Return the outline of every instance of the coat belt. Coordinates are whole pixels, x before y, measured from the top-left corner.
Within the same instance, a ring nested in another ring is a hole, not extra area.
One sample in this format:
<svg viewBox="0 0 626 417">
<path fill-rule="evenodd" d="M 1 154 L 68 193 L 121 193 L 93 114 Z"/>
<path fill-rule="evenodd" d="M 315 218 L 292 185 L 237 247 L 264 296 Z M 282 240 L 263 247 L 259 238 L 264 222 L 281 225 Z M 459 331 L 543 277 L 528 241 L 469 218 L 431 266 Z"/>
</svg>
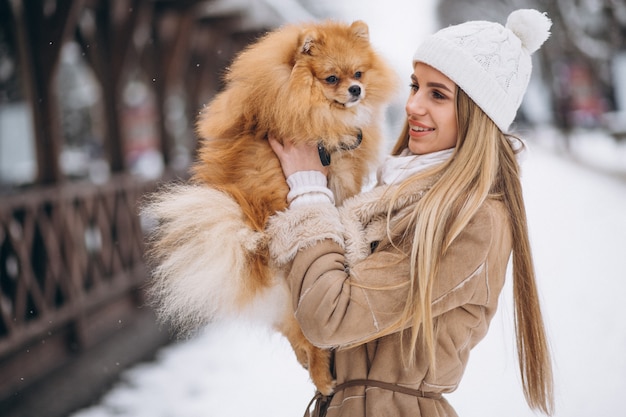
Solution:
<svg viewBox="0 0 626 417">
<path fill-rule="evenodd" d="M 333 395 L 338 392 L 350 387 L 359 386 L 374 387 L 422 398 L 441 399 L 442 393 L 427 392 L 402 386 L 397 384 L 375 380 L 363 379 L 357 379 L 355 380 L 350 380 L 336 386 Z M 330 402 L 333 396 L 325 396 L 318 392 L 309 403 L 305 412 L 304 417 L 323 417 Z M 315 403 L 313 414 L 309 413 L 310 406 Z"/>
</svg>

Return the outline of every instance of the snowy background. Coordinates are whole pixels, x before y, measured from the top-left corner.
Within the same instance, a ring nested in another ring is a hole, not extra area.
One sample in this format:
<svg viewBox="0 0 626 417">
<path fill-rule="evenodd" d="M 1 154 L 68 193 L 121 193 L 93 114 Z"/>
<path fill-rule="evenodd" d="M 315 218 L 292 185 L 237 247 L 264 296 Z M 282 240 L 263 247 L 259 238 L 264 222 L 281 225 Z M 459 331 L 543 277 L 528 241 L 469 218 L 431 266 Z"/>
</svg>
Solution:
<svg viewBox="0 0 626 417">
<path fill-rule="evenodd" d="M 523 162 L 523 181 L 539 284 L 555 365 L 557 417 L 607 417 L 626 416 L 626 407 L 622 398 L 626 390 L 626 323 L 621 300 L 626 288 L 626 181 L 591 168 L 626 167 L 626 143 L 617 144 L 602 134 L 582 132 L 575 137 L 573 153 L 584 165 L 563 154 L 558 135 L 547 127 L 525 133 L 530 149 Z M 239 417 L 245 415 L 300 416 L 314 391 L 307 374 L 298 364 L 286 340 L 266 330 L 237 323 L 221 323 L 209 327 L 192 339 L 173 344 L 161 350 L 153 362 L 137 365 L 124 373 L 119 383 L 94 406 L 75 413 L 73 417 L 195 417 L 206 416 Z M 498 313 L 485 340 L 474 350 L 460 388 L 448 398 L 461 417 L 534 416 L 524 402 L 517 367 L 513 326 L 512 289 L 508 285 L 503 292 Z M 353 2 L 334 2 L 339 15 L 368 22 L 373 43 L 395 64 L 404 80 L 408 80 L 411 54 L 423 36 L 437 28 L 432 1 L 361 1 L 355 7 Z"/>
</svg>

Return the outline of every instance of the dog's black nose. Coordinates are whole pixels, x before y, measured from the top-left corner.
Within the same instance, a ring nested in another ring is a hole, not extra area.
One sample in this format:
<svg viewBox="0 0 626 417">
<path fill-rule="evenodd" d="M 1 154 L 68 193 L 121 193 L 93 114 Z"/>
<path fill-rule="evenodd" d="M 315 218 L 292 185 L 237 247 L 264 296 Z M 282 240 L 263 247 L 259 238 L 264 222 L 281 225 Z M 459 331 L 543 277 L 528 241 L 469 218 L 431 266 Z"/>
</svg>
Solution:
<svg viewBox="0 0 626 417">
<path fill-rule="evenodd" d="M 353 85 L 349 87 L 349 92 L 352 96 L 356 97 L 360 96 L 361 92 L 361 87 L 357 85 Z"/>
</svg>

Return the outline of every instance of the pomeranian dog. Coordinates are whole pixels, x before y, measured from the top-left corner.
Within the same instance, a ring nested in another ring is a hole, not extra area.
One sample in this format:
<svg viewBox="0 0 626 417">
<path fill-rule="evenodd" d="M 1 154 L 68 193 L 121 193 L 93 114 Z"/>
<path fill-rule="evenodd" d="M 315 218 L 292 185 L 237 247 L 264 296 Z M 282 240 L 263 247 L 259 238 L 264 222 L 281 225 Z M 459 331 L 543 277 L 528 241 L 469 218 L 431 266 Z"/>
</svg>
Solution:
<svg viewBox="0 0 626 417">
<path fill-rule="evenodd" d="M 322 162 L 329 166 L 328 181 L 337 205 L 347 198 L 359 192 L 378 162 L 383 146 L 381 125 L 386 104 L 391 100 L 397 85 L 396 75 L 370 45 L 368 26 L 360 20 L 350 24 L 328 21 L 301 25 L 289 25 L 269 33 L 248 47 L 235 58 L 225 75 L 225 87 L 208 105 L 197 121 L 197 134 L 201 141 L 198 160 L 193 169 L 191 183 L 170 186 L 154 194 L 143 211 L 158 221 L 149 253 L 155 265 L 150 293 L 162 317 L 185 329 L 194 328 L 209 321 L 246 314 L 269 323 L 288 338 L 300 363 L 308 369 L 312 380 L 321 393 L 330 394 L 334 386 L 329 365 L 330 352 L 313 347 L 303 335 L 293 313 L 293 308 L 282 270 L 271 262 L 264 230 L 269 217 L 287 207 L 288 188 L 279 162 L 267 140 L 268 134 L 286 140 L 317 144 Z"/>
</svg>

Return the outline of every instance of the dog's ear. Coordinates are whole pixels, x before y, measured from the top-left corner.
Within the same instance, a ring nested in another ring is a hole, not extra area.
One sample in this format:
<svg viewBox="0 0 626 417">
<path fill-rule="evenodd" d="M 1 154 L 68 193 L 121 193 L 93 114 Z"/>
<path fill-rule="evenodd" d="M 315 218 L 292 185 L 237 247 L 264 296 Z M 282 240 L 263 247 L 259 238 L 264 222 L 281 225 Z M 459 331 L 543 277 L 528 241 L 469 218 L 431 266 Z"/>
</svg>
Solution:
<svg viewBox="0 0 626 417">
<path fill-rule="evenodd" d="M 369 30 L 368 26 L 364 21 L 358 20 L 352 23 L 350 27 L 351 29 L 353 34 L 357 37 L 363 38 L 365 40 L 369 40 Z"/>
<path fill-rule="evenodd" d="M 316 31 L 311 29 L 303 32 L 300 36 L 300 51 L 305 54 L 311 54 L 311 51 L 318 40 L 319 35 Z"/>
</svg>

